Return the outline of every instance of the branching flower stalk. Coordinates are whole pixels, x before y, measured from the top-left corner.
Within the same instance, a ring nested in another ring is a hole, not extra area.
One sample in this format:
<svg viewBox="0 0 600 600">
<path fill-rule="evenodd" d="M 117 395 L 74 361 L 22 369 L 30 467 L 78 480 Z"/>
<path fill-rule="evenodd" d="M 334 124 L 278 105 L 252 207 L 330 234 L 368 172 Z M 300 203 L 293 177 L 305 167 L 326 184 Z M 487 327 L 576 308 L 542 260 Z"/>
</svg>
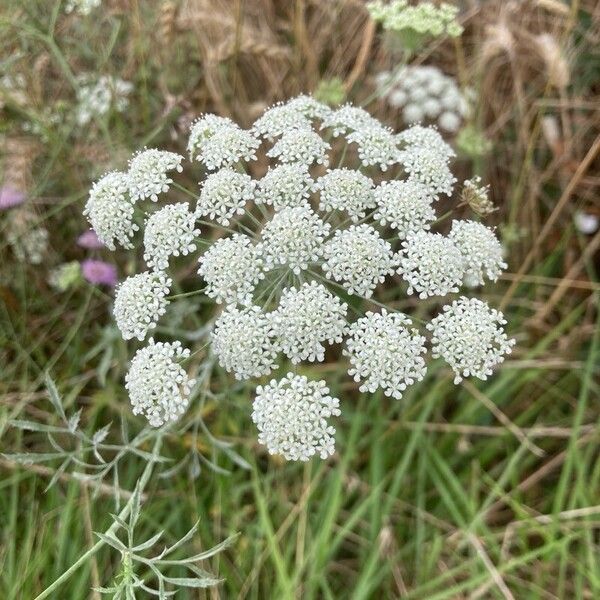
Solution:
<svg viewBox="0 0 600 600">
<path fill-rule="evenodd" d="M 194 565 L 220 551 L 232 542 L 234 538 L 229 538 L 206 552 L 183 559 L 169 558 L 170 554 L 186 545 L 195 535 L 197 525 L 175 544 L 150 558 L 141 555 L 142 550 L 150 550 L 159 542 L 162 532 L 140 544 L 133 544 L 134 529 L 141 512 L 140 507 L 146 485 L 156 471 L 156 466 L 165 464 L 171 460 L 161 454 L 164 437 L 175 432 L 172 424 L 162 428 L 146 427 L 131 439 L 124 419 L 121 424 L 121 443 L 109 440 L 111 423 L 90 435 L 80 427 L 81 410 L 68 417 L 54 382 L 46 375 L 46 385 L 50 399 L 59 419 L 59 425 L 49 425 L 33 421 L 13 420 L 8 423 L 17 429 L 45 434 L 54 452 L 3 454 L 6 459 L 26 465 L 61 461 L 47 487 L 51 488 L 68 469 L 75 469 L 71 475 L 77 480 L 84 481 L 95 490 L 111 488 L 102 481 L 112 479 L 112 489 L 117 513 L 111 526 L 102 533 L 97 533 L 98 541 L 78 558 L 66 571 L 35 599 L 57 597 L 57 589 L 101 548 L 108 544 L 121 553 L 121 575 L 112 586 L 102 587 L 99 591 L 112 594 L 112 598 L 132 598 L 137 589 L 160 598 L 170 597 L 175 589 L 187 587 L 205 587 L 215 585 L 220 581 Z M 119 483 L 119 468 L 125 458 L 135 456 L 146 462 L 132 493 L 121 489 Z M 182 423 L 177 432 L 178 436 L 191 427 L 196 437 L 199 429 L 214 447 L 221 450 L 242 467 L 248 466 L 226 443 L 212 436 L 197 416 L 186 425 Z M 183 460 L 160 473 L 161 478 L 169 477 L 189 461 L 199 460 L 195 450 L 185 456 Z M 157 580 L 159 588 L 153 588 L 135 574 L 135 565 L 149 569 Z M 212 362 L 207 360 L 198 378 L 200 385 L 205 386 L 212 368 Z M 182 578 L 172 577 L 166 572 L 175 567 L 190 570 L 191 577 Z M 124 530 L 127 534 L 128 544 L 119 541 L 117 533 Z M 209 468 L 219 469 L 203 457 L 199 457 Z M 127 503 L 121 505 L 122 496 L 128 497 Z M 190 476 L 195 477 L 200 473 L 198 468 Z M 151 451 L 143 449 L 151 444 Z"/>
<path fill-rule="evenodd" d="M 61 584 L 69 578 L 88 560 L 106 544 L 106 539 L 115 534 L 119 527 L 119 520 L 123 521 L 128 518 L 133 508 L 139 504 L 140 495 L 144 490 L 151 476 L 160 453 L 162 442 L 162 431 L 155 439 L 151 455 L 147 462 L 143 472 L 139 479 L 134 493 L 120 512 L 116 521 L 107 529 L 99 540 L 89 549 L 79 557 L 77 561 L 40 594 L 33 600 L 41 600 L 52 597 L 51 595 L 59 588 Z"/>
<path fill-rule="evenodd" d="M 363 390 L 401 398 L 405 389 L 425 378 L 427 346 L 453 368 L 457 382 L 468 375 L 486 379 L 515 344 L 503 333 L 504 317 L 484 303 L 461 297 L 451 302 L 421 330 L 421 323 L 378 300 L 378 290 L 392 277 L 407 293 L 428 301 L 427 317 L 441 298 L 459 293 L 466 280 L 476 287 L 496 278 L 506 268 L 495 232 L 478 221 L 437 219 L 436 206 L 441 196 L 452 196 L 456 180 L 449 167 L 455 153 L 435 129 L 415 125 L 397 134 L 362 109 L 348 104 L 334 110 L 305 95 L 267 109 L 247 131 L 226 118 L 205 114 L 192 125 L 188 146 L 191 162 L 203 166 L 204 177 L 192 203 L 176 202 L 171 189 L 185 191 L 172 177 L 183 169 L 183 156 L 151 148 L 134 155 L 129 171 L 110 173 L 93 185 L 85 211 L 97 235 L 108 246 L 134 247 L 141 239 L 147 270 L 126 279 L 117 290 L 114 309 L 116 322 L 125 339 L 148 340 L 134 355 L 125 383 L 135 412 L 144 414 L 154 427 L 179 420 L 194 397 L 195 384 L 188 371 L 193 352 L 178 341 L 161 341 L 153 337 L 176 297 L 202 291 L 221 308 L 211 329 L 209 358 L 239 380 L 260 379 L 251 415 L 269 452 L 303 462 L 316 455 L 326 458 L 334 452 L 334 428 L 329 421 L 340 414 L 340 400 L 330 396 L 325 381 L 312 382 L 288 366 L 327 360 L 328 348 L 342 343 L 351 375 Z M 173 294 L 172 265 L 198 257 L 198 283 L 188 277 Z M 261 153 L 272 160 L 265 176 L 254 180 L 248 166 Z M 348 321 L 348 300 L 353 296 L 363 299 L 368 308 L 353 322 Z M 484 205 L 487 189 L 474 180 L 466 185 Z M 133 223 L 133 212 L 145 214 L 145 223 Z M 158 205 L 159 197 L 175 202 Z"/>
</svg>

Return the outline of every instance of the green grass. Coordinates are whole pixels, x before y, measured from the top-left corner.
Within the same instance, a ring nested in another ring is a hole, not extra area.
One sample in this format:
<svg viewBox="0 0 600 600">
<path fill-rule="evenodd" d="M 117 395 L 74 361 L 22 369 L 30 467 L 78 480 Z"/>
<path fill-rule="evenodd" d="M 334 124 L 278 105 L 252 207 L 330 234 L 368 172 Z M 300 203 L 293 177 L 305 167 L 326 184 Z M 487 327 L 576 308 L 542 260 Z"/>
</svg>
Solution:
<svg viewBox="0 0 600 600">
<path fill-rule="evenodd" d="M 249 447 L 240 451 L 252 468 L 244 471 L 222 455 L 215 460 L 231 474 L 218 474 L 204 468 L 198 480 L 192 482 L 183 474 L 166 482 L 151 480 L 139 533 L 141 540 L 164 528 L 172 542 L 185 533 L 190 524 L 200 519 L 198 544 L 207 549 L 236 531 L 241 534 L 233 547 L 212 561 L 209 569 L 225 578 L 219 589 L 223 597 L 369 598 L 373 597 L 458 598 L 484 589 L 480 597 L 502 597 L 499 580 L 509 587 L 515 598 L 578 597 L 599 594 L 596 501 L 600 489 L 595 418 L 600 327 L 596 324 L 592 345 L 583 352 L 579 369 L 561 369 L 543 364 L 554 341 L 580 320 L 584 306 L 578 306 L 522 353 L 523 360 L 539 361 L 539 367 L 520 369 L 509 362 L 491 383 L 477 386 L 527 436 L 530 428 L 552 425 L 562 428 L 560 438 L 542 435 L 528 438 L 544 455 L 540 456 L 494 419 L 482 402 L 463 387 L 453 385 L 449 373 L 439 369 L 397 403 L 376 395 L 340 394 L 344 413 L 338 430 L 339 457 L 333 462 L 310 461 L 307 465 L 281 465 Z M 93 543 L 87 520 L 100 532 L 110 524 L 108 513 L 115 510 L 111 499 L 99 495 L 88 502 L 79 482 L 61 483 L 44 492 L 48 479 L 24 469 L 6 471 L 1 483 L 0 512 L 4 519 L 0 595 L 4 598 L 32 598 L 71 565 Z M 241 391 L 222 400 L 209 421 L 212 433 L 229 430 L 232 421 L 241 432 L 249 429 L 248 395 Z M 60 590 L 61 597 L 87 598 L 94 566 L 86 563 Z M 115 568 L 115 557 L 103 548 L 93 561 L 105 584 Z M 121 472 L 120 486 L 131 490 L 143 466 L 139 461 Z M 109 405 L 108 409 L 90 407 L 89 426 L 94 426 L 95 414 L 127 410 Z M 171 454 L 181 453 L 182 439 L 167 439 Z M 430 431 L 426 425 L 441 422 L 449 431 Z M 462 425 L 469 434 L 452 432 L 452 425 Z M 485 435 L 477 435 L 477 427 L 488 427 Z M 3 436 L 19 446 L 12 433 Z M 251 434 L 237 439 L 250 444 Z M 533 486 L 525 482 L 539 474 Z"/>
<path fill-rule="evenodd" d="M 200 552 L 239 532 L 233 545 L 200 566 L 224 579 L 218 587 L 207 591 L 180 591 L 176 598 L 321 599 L 406 598 L 416 600 L 472 598 L 583 599 L 600 597 L 600 464 L 598 460 L 600 379 L 600 318 L 597 308 L 600 286 L 592 254 L 571 282 L 562 278 L 591 241 L 576 236 L 569 216 L 588 196 L 574 197 L 523 278 L 507 298 L 508 280 L 486 289 L 486 298 L 496 307 L 505 298 L 510 334 L 517 338 L 516 352 L 491 380 L 453 385 L 451 372 L 438 363 L 398 402 L 377 394 L 359 394 L 340 368 L 329 365 L 326 379 L 343 408 L 336 435 L 337 454 L 332 460 L 290 465 L 268 456 L 258 444 L 250 417 L 252 390 L 221 374 L 213 376 L 207 395 L 193 405 L 209 431 L 165 436 L 163 454 L 180 460 L 194 447 L 201 457 L 199 477 L 191 478 L 187 467 L 167 478 L 158 477 L 163 467 L 157 466 L 149 480 L 137 536 L 141 541 L 165 530 L 164 543 L 174 543 L 198 520 L 199 529 L 186 553 Z M 177 92 L 196 109 L 206 103 L 195 95 L 201 71 L 190 58 L 194 40 L 177 45 L 168 72 L 150 43 L 157 16 L 151 11 L 63 26 L 57 2 L 49 13 L 46 2 L 27 0 L 18 19 L 16 2 L 0 13 L 2 67 L 18 56 L 47 56 L 51 66 L 42 84 L 52 100 L 73 102 L 73 74 L 81 70 L 119 74 L 124 64 L 136 82 L 135 110 L 99 121 L 82 134 L 66 124 L 50 128 L 39 104 L 4 109 L 3 135 L 14 136 L 26 113 L 48 133 L 35 164 L 31 195 L 37 197 L 36 215 L 53 233 L 48 264 L 85 257 L 70 241 L 85 227 L 80 213 L 88 185 L 106 169 L 123 166 L 128 152 L 145 144 L 169 143 L 184 103 L 165 113 L 159 83 L 175 81 Z M 52 425 L 58 422 L 44 388 L 44 371 L 49 371 L 59 387 L 68 415 L 83 407 L 82 428 L 89 433 L 123 419 L 134 434 L 143 424 L 131 415 L 122 379 L 131 350 L 114 332 L 108 294 L 90 285 L 52 296 L 45 281 L 46 270 L 26 268 L 11 259 L 5 242 L 0 239 L 0 450 L 5 453 L 52 451 L 43 434 L 11 428 L 8 421 L 19 418 Z M 40 594 L 98 541 L 93 532 L 106 532 L 117 509 L 109 489 L 93 490 L 59 469 L 60 460 L 25 466 L 0 458 L 0 599 L 30 600 Z M 515 230 L 539 231 L 567 183 L 540 179 L 550 160 L 547 149 L 538 152 L 537 129 L 528 153 L 517 147 L 519 120 L 515 115 L 494 141 L 498 155 L 489 156 L 488 172 L 502 179 L 504 198 L 496 223 L 510 219 Z M 108 585 L 119 576 L 119 554 L 104 545 L 49 597 L 63 599 L 93 598 L 92 585 Z M 147 463 L 131 456 L 119 466 L 119 488 L 132 491 Z M 576 93 L 585 96 L 594 84 L 594 53 L 579 52 L 575 64 L 585 55 L 585 70 L 574 72 Z M 206 313 L 198 298 L 185 298 L 189 314 L 175 327 L 198 329 Z M 516 272 L 534 241 L 522 233 L 509 248 L 512 274 Z M 115 256 L 121 274 L 135 271 L 136 256 L 124 252 Z M 562 284 L 568 288 L 540 322 L 535 317 Z M 96 161 L 79 153 L 86 144 L 109 155 Z M 574 141 L 588 149 L 585 124 L 578 127 Z M 538 176 L 541 190 L 534 199 L 528 181 Z M 224 451 L 209 435 L 233 445 Z M 386 301 L 403 301 L 392 288 Z M 524 99 L 533 107 L 539 98 L 533 93 Z M 229 83 L 229 63 L 219 66 Z M 579 45 L 585 19 L 575 31 Z M 305 374 L 324 372 L 304 365 Z"/>
</svg>

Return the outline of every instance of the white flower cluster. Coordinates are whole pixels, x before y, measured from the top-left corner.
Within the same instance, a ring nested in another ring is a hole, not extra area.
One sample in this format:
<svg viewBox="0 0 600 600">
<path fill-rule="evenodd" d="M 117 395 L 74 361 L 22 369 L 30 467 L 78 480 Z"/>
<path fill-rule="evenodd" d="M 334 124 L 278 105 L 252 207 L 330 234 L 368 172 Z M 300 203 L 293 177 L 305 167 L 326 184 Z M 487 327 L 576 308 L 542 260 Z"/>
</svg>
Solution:
<svg viewBox="0 0 600 600">
<path fill-rule="evenodd" d="M 262 241 L 260 247 L 266 269 L 270 270 L 286 264 L 296 275 L 308 268 L 309 263 L 317 261 L 323 252 L 323 242 L 329 233 L 330 225 L 323 222 L 317 214 L 307 207 L 303 206 L 294 208 L 287 208 L 280 211 L 266 224 L 262 231 Z"/>
<path fill-rule="evenodd" d="M 288 107 L 309 119 L 309 126 L 311 125 L 310 120 L 315 119 L 323 120 L 332 113 L 332 109 L 322 102 L 315 99 L 314 97 L 306 95 L 300 95 L 286 102 Z"/>
<path fill-rule="evenodd" d="M 114 314 L 117 325 L 124 339 L 136 338 L 142 341 L 150 329 L 155 328 L 160 317 L 165 313 L 168 302 L 167 298 L 172 282 L 170 278 L 161 272 L 152 272 L 148 271 L 131 276 L 126 279 L 117 287 L 114 308 Z"/>
<path fill-rule="evenodd" d="M 333 454 L 335 428 L 327 423 L 330 417 L 340 415 L 339 401 L 329 395 L 329 390 L 324 381 L 309 381 L 306 377 L 289 373 L 279 381 L 273 380 L 266 386 L 258 386 L 253 406 L 252 418 L 259 431 L 259 442 L 265 445 L 271 454 L 280 454 L 288 460 L 297 460 L 306 461 L 316 454 L 325 459 Z"/>
<path fill-rule="evenodd" d="M 416 293 L 423 299 L 432 296 L 444 296 L 451 292 L 457 292 L 465 274 L 465 263 L 460 250 L 451 239 L 440 234 L 423 231 L 417 231 L 406 239 L 402 244 L 403 250 L 398 271 L 409 285 L 407 292 L 411 294 Z"/>
<path fill-rule="evenodd" d="M 207 285 L 206 294 L 218 303 L 238 303 L 246 305 L 252 303 L 252 296 L 257 283 L 264 278 L 263 263 L 259 250 L 248 236 L 235 233 L 231 237 L 218 239 L 199 259 L 200 268 L 198 272 L 204 279 Z"/>
<path fill-rule="evenodd" d="M 430 224 L 436 219 L 436 213 L 432 205 L 435 198 L 431 193 L 429 188 L 424 184 L 414 180 L 396 181 L 384 182 L 375 190 L 375 198 L 377 209 L 373 216 L 383 225 L 388 224 L 397 231 L 399 237 L 404 238 L 410 234 L 422 230 L 430 230 Z"/>
<path fill-rule="evenodd" d="M 325 348 L 322 344 L 326 341 L 330 344 L 341 342 L 346 326 L 347 305 L 334 295 L 322 284 L 313 281 L 303 284 L 299 289 L 292 287 L 284 290 L 280 299 L 278 308 L 270 315 L 274 334 L 283 353 L 295 364 L 305 360 L 312 362 L 324 360 Z"/>
<path fill-rule="evenodd" d="M 194 122 L 191 129 L 188 148 L 191 160 L 196 160 L 202 162 L 208 170 L 214 170 L 225 167 L 231 167 L 241 161 L 256 160 L 256 151 L 260 144 L 259 140 L 250 132 L 242 129 L 229 119 L 212 115 L 205 115 Z"/>
<path fill-rule="evenodd" d="M 323 118 L 321 129 L 330 129 L 334 138 L 344 134 L 355 131 L 367 131 L 372 128 L 381 128 L 382 124 L 365 110 L 361 108 L 347 104 L 328 114 Z"/>
<path fill-rule="evenodd" d="M 309 199 L 315 185 L 307 166 L 301 163 L 280 164 L 274 168 L 270 168 L 263 178 L 258 183 L 255 201 L 260 204 L 272 205 L 276 211 L 286 208 L 292 208 L 302 206 L 310 206 Z"/>
<path fill-rule="evenodd" d="M 349 327 L 349 333 L 344 354 L 349 357 L 351 367 L 348 372 L 357 382 L 362 381 L 360 391 L 375 392 L 378 388 L 382 389 L 385 395 L 400 399 L 406 388 L 418 381 L 422 380 L 426 372 L 425 361 L 422 355 L 426 352 L 425 339 L 415 328 L 409 329 L 413 322 L 402 313 L 389 313 L 383 308 L 381 313 L 368 312 Z"/>
<path fill-rule="evenodd" d="M 94 8 L 100 7 L 102 0 L 68 0 L 65 7 L 65 12 L 68 14 L 73 12 L 77 12 L 82 15 L 86 16 L 90 14 Z"/>
<path fill-rule="evenodd" d="M 257 136 L 262 137 L 270 141 L 274 141 L 275 139 L 292 130 L 302 129 L 311 130 L 311 121 L 300 111 L 296 110 L 288 104 L 278 103 L 267 109 L 254 123 L 252 130 Z"/>
<path fill-rule="evenodd" d="M 397 142 L 404 144 L 409 148 L 419 148 L 433 150 L 447 161 L 448 161 L 456 156 L 454 149 L 447 143 L 437 129 L 433 126 L 423 126 L 418 124 L 414 124 L 396 135 Z"/>
<path fill-rule="evenodd" d="M 249 130 L 243 130 L 226 118 L 206 114 L 193 124 L 188 145 L 191 160 L 201 162 L 210 173 L 203 179 L 195 211 L 185 202 L 170 202 L 155 210 L 153 203 L 173 184 L 168 173 L 180 170 L 182 158 L 175 153 L 145 150 L 131 159 L 129 173 L 109 173 L 92 187 L 85 212 L 104 244 L 131 247 L 138 221 L 144 224 L 144 257 L 150 270 L 130 277 L 117 289 L 114 314 L 124 339 L 144 339 L 166 311 L 172 282 L 167 273 L 171 257 L 196 254 L 200 233 L 208 247 L 198 256 L 198 278 L 187 271 L 182 295 L 202 293 L 224 307 L 213 325 L 209 343 L 216 363 L 239 380 L 267 377 L 286 363 L 324 362 L 328 353 L 347 356 L 349 371 L 362 390 L 400 398 L 408 386 L 424 379 L 427 340 L 407 315 L 393 311 L 377 298 L 377 288 L 395 276 L 394 287 L 424 299 L 458 292 L 465 279 L 496 280 L 506 265 L 494 231 L 475 221 L 437 221 L 436 207 L 442 194 L 452 196 L 455 180 L 449 166 L 454 154 L 436 129 L 416 125 L 396 135 L 362 109 L 347 105 L 333 111 L 306 95 L 268 109 Z M 331 398 L 325 383 L 292 374 L 258 387 L 252 417 L 269 452 L 278 453 L 291 460 L 308 460 L 312 455 L 329 456 L 334 452 L 333 428 L 328 419 L 340 414 L 338 399 Z M 482 302 L 463 299 L 448 305 L 432 322 L 434 355 L 443 357 L 460 375 L 487 376 L 513 344 L 501 330 L 502 316 Z M 181 345 L 151 342 L 135 356 L 126 383 L 136 413 L 144 413 L 156 426 L 175 418 L 186 408 L 191 387 L 180 363 L 190 355 Z M 254 179 L 240 162 L 253 160 L 264 143 L 266 156 L 276 158 L 261 179 Z M 345 163 L 326 169 L 332 159 L 328 136 L 336 137 Z M 359 317 L 348 319 L 350 305 Z M 375 304 L 382 310 L 363 312 Z M 399 164 L 390 177 L 389 166 Z"/>
<path fill-rule="evenodd" d="M 96 80 L 91 75 L 83 74 L 78 79 L 76 119 L 79 125 L 85 125 L 89 123 L 96 117 L 101 117 L 105 115 L 112 109 L 118 112 L 124 112 L 129 104 L 129 97 L 134 88 L 133 83 L 110 76 L 102 76 Z M 94 0 L 86 0 L 91 5 Z"/>
<path fill-rule="evenodd" d="M 381 22 L 385 30 L 403 34 L 407 37 L 407 42 L 412 41 L 411 46 L 415 45 L 415 41 L 409 37 L 410 33 L 414 36 L 427 36 L 438 37 L 446 34 L 452 37 L 456 37 L 462 34 L 463 28 L 457 21 L 458 7 L 448 3 L 442 3 L 438 5 L 428 1 L 423 1 L 414 6 L 409 4 L 408 0 L 394 0 L 385 3 L 381 0 L 373 0 L 366 5 L 373 20 Z"/>
<path fill-rule="evenodd" d="M 213 114 L 204 114 L 197 118 L 191 125 L 187 148 L 191 160 L 201 160 L 198 153 L 201 153 L 203 144 L 218 132 L 231 127 L 237 126 L 231 119 Z"/>
<path fill-rule="evenodd" d="M 409 180 L 418 181 L 426 185 L 429 189 L 431 194 L 436 195 L 443 194 L 451 196 L 456 179 L 450 170 L 448 163 L 450 158 L 443 147 L 427 145 L 418 145 L 410 147 L 406 150 L 400 152 L 400 161 L 407 173 L 409 173 Z"/>
<path fill-rule="evenodd" d="M 469 277 L 479 285 L 484 285 L 484 275 L 492 281 L 496 281 L 502 272 L 507 266 L 503 259 L 503 248 L 492 230 L 478 222 L 466 220 L 454 220 L 452 226 L 449 237 L 457 246 L 463 257 L 465 268 L 465 276 Z"/>
<path fill-rule="evenodd" d="M 224 168 L 206 178 L 199 197 L 196 209 L 197 217 L 207 216 L 211 219 L 215 219 L 220 224 L 226 226 L 230 224 L 230 220 L 236 215 L 243 215 L 246 203 L 253 199 L 254 195 L 255 183 L 249 175 L 237 172 L 229 168 Z"/>
<path fill-rule="evenodd" d="M 375 208 L 374 185 L 371 179 L 359 171 L 344 168 L 329 171 L 316 182 L 320 197 L 319 210 L 326 212 L 330 212 L 335 210 L 344 211 L 350 216 L 353 222 L 357 222 L 366 215 L 367 210 Z"/>
<path fill-rule="evenodd" d="M 348 293 L 366 297 L 370 297 L 378 284 L 383 283 L 387 275 L 391 275 L 397 265 L 397 260 L 389 243 L 381 238 L 375 229 L 368 224 L 354 225 L 344 230 L 337 230 L 332 237 L 325 245 L 323 251 L 324 259 L 323 270 L 328 278 L 341 283 Z"/>
<path fill-rule="evenodd" d="M 247 379 L 269 374 L 276 367 L 277 347 L 273 341 L 274 335 L 270 318 L 257 306 L 253 306 L 240 310 L 233 305 L 228 305 L 216 322 L 212 335 L 212 348 L 222 367 L 229 372 L 234 372 L 236 379 Z"/>
<path fill-rule="evenodd" d="M 190 356 L 190 351 L 183 348 L 179 340 L 172 343 L 155 342 L 151 337 L 148 345 L 138 351 L 131 362 L 130 368 L 126 376 L 126 382 L 125 386 L 129 394 L 134 414 L 143 414 L 152 426 L 158 427 L 168 422 L 175 421 L 186 411 L 194 380 L 189 378 L 185 370 L 179 364 Z"/>
<path fill-rule="evenodd" d="M 316 133 L 310 129 L 292 129 L 282 134 L 280 138 L 267 153 L 267 157 L 276 158 L 283 163 L 297 163 L 306 165 L 307 167 L 315 163 L 328 166 L 328 152 L 332 147 Z"/>
<path fill-rule="evenodd" d="M 133 222 L 134 204 L 131 198 L 129 188 L 129 179 L 126 173 L 118 172 L 110 172 L 95 183 L 90 191 L 88 200 L 83 213 L 88 219 L 93 229 L 102 243 L 110 249 L 115 251 L 115 241 L 125 248 L 133 248 L 131 239 L 140 227 Z"/>
<path fill-rule="evenodd" d="M 432 353 L 434 358 L 443 357 L 455 372 L 455 383 L 459 383 L 464 377 L 475 376 L 485 381 L 493 372 L 493 368 L 504 360 L 504 356 L 512 351 L 515 341 L 508 338 L 502 327 L 506 322 L 502 313 L 489 307 L 486 303 L 478 299 L 461 297 L 450 305 L 444 306 L 443 311 L 426 326 L 432 333 Z"/>
<path fill-rule="evenodd" d="M 174 256 L 187 255 L 196 250 L 195 238 L 200 235 L 200 230 L 195 227 L 196 218 L 194 213 L 190 211 L 188 203 L 177 203 L 165 206 L 151 215 L 146 222 L 144 234 L 144 258 L 149 267 L 159 270 L 165 270 L 169 265 L 169 257 Z"/>
<path fill-rule="evenodd" d="M 436 123 L 442 129 L 451 133 L 457 132 L 465 118 L 469 116 L 472 91 L 468 89 L 464 94 L 460 89 L 455 79 L 446 75 L 438 67 L 417 65 L 405 67 L 395 72 L 381 72 L 377 74 L 376 81 L 379 96 L 384 98 L 391 108 L 402 109 L 402 118 L 407 124 L 427 121 Z"/>
<path fill-rule="evenodd" d="M 145 149 L 133 156 L 129 164 L 129 184 L 131 197 L 133 201 L 149 199 L 158 202 L 158 194 L 168 191 L 173 181 L 167 174 L 171 170 L 182 172 L 181 162 L 184 158 L 176 153 L 154 149 Z"/>
<path fill-rule="evenodd" d="M 93 185 L 83 212 L 102 243 L 110 249 L 115 251 L 115 242 L 126 248 L 133 248 L 132 239 L 139 226 L 134 221 L 135 204 L 146 199 L 158 202 L 158 194 L 168 191 L 173 180 L 166 175 L 171 170 L 182 171 L 181 163 L 182 157 L 175 153 L 153 149 L 145 149 L 132 157 L 128 172 L 109 172 Z M 169 224 L 171 235 L 176 235 L 182 230 L 175 224 Z M 178 245 L 176 241 L 170 241 L 168 245 L 173 248 Z M 178 243 L 182 248 L 186 243 L 182 241 Z M 163 216 L 176 214 L 167 212 Z M 161 223 L 166 226 L 166 220 Z"/>
<path fill-rule="evenodd" d="M 357 144 L 358 150 L 358 155 L 361 162 L 364 166 L 378 165 L 383 172 L 387 171 L 389 166 L 399 162 L 399 154 L 397 146 L 397 141 L 391 130 L 382 126 L 363 128 L 354 131 L 347 136 L 348 142 Z"/>
</svg>

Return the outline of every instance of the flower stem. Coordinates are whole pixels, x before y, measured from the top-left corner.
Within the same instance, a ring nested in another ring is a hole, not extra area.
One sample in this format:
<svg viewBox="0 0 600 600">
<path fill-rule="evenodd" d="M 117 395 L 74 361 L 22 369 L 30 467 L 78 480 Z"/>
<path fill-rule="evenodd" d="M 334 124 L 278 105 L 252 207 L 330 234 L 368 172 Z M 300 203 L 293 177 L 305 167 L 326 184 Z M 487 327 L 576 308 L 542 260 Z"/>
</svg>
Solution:
<svg viewBox="0 0 600 600">
<path fill-rule="evenodd" d="M 197 290 L 192 291 L 188 292 L 180 293 L 168 296 L 167 297 L 168 300 L 173 300 L 179 298 L 187 297 L 197 295 L 205 292 L 206 288 L 207 287 L 204 287 Z"/>
<path fill-rule="evenodd" d="M 99 540 L 88 550 L 70 567 L 48 587 L 37 596 L 33 600 L 42 600 L 49 597 L 58 587 L 74 574 L 76 570 L 80 567 L 100 549 L 104 545 L 105 541 Z M 150 478 L 162 443 L 162 431 L 157 435 L 152 453 L 152 457 L 147 464 L 138 482 L 140 493 L 142 493 Z M 135 495 L 132 495 L 122 510 L 119 514 L 119 519 L 124 520 L 128 517 L 133 505 Z M 112 536 L 119 526 L 117 521 L 114 521 L 112 525 L 105 531 L 105 536 Z"/>
</svg>

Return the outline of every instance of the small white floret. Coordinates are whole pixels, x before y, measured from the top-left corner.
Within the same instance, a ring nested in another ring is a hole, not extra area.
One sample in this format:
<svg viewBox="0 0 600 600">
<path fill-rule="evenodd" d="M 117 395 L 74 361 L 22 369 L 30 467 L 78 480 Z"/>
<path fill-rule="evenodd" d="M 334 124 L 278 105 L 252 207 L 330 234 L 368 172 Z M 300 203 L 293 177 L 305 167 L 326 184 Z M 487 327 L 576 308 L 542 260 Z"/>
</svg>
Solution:
<svg viewBox="0 0 600 600">
<path fill-rule="evenodd" d="M 432 296 L 444 296 L 452 292 L 457 292 L 465 274 L 465 262 L 459 249 L 452 240 L 438 233 L 432 233 L 424 231 L 419 231 L 410 235 L 402 244 L 403 248 L 401 255 L 398 272 L 409 285 L 407 292 L 411 294 L 416 293 L 422 299 Z"/>
<path fill-rule="evenodd" d="M 426 326 L 432 333 L 432 353 L 434 358 L 442 357 L 451 367 L 455 374 L 454 383 L 460 383 L 464 377 L 474 376 L 485 381 L 492 373 L 494 367 L 503 362 L 506 354 L 510 354 L 515 343 L 515 339 L 509 339 L 503 329 L 506 322 L 501 312 L 491 308 L 484 302 L 478 299 L 462 297 L 448 305 L 443 307 L 443 311 Z"/>
<path fill-rule="evenodd" d="M 279 381 L 273 379 L 268 385 L 258 386 L 253 404 L 252 418 L 259 431 L 259 442 L 267 447 L 270 454 L 279 454 L 291 461 L 306 461 L 317 454 L 324 460 L 335 452 L 335 428 L 327 423 L 329 418 L 340 415 L 338 399 L 330 396 L 325 381 L 310 381 L 304 376 L 289 374 Z"/>
<path fill-rule="evenodd" d="M 365 316 L 350 325 L 344 353 L 349 359 L 351 366 L 348 372 L 357 382 L 361 382 L 360 391 L 373 393 L 380 387 L 385 395 L 399 399 L 407 387 L 423 379 L 426 372 L 425 362 L 422 355 L 426 352 L 425 339 L 412 327 L 412 322 L 406 315 L 399 313 L 389 313 L 384 309 L 379 313 L 367 312 Z"/>
<path fill-rule="evenodd" d="M 190 211 L 188 203 L 177 203 L 165 206 L 151 215 L 147 220 L 144 233 L 144 258 L 149 267 L 158 270 L 165 270 L 169 265 L 169 257 L 185 256 L 195 251 L 196 247 L 195 241 L 200 232 L 195 226 L 196 217 L 194 213 Z"/>
<path fill-rule="evenodd" d="M 189 404 L 191 389 L 196 381 L 189 378 L 185 370 L 179 364 L 190 356 L 190 351 L 183 348 L 179 340 L 172 343 L 155 342 L 151 337 L 147 346 L 137 351 L 131 362 L 130 368 L 125 379 L 125 386 L 128 391 L 134 414 L 143 414 L 152 426 L 158 427 L 166 423 L 176 421 L 186 410 Z"/>
<path fill-rule="evenodd" d="M 387 275 L 391 275 L 398 263 L 390 245 L 387 241 L 383 240 L 374 228 L 366 224 L 352 226 L 344 230 L 337 230 L 331 239 L 326 243 L 323 251 L 324 261 L 322 268 L 328 278 L 338 282 L 351 294 L 370 297 L 378 284 L 383 283 Z"/>
<path fill-rule="evenodd" d="M 234 373 L 236 379 L 243 380 L 270 374 L 277 366 L 275 361 L 278 352 L 269 317 L 257 306 L 240 309 L 235 306 L 231 305 L 226 307 L 215 323 L 214 329 L 211 335 L 212 349 L 220 364 L 226 371 Z"/>
<path fill-rule="evenodd" d="M 245 205 L 254 198 L 255 182 L 249 175 L 237 172 L 229 168 L 225 168 L 212 174 L 208 175 L 201 190 L 196 209 L 197 217 L 207 216 L 225 226 L 229 225 L 232 218 L 238 215 L 244 214 Z"/>
<path fill-rule="evenodd" d="M 168 302 L 167 298 L 172 281 L 166 274 L 158 271 L 153 272 L 147 271 L 128 277 L 117 287 L 113 312 L 118 327 L 124 339 L 136 338 L 142 341 L 151 329 L 155 328 L 160 317 L 165 313 Z"/>
</svg>

